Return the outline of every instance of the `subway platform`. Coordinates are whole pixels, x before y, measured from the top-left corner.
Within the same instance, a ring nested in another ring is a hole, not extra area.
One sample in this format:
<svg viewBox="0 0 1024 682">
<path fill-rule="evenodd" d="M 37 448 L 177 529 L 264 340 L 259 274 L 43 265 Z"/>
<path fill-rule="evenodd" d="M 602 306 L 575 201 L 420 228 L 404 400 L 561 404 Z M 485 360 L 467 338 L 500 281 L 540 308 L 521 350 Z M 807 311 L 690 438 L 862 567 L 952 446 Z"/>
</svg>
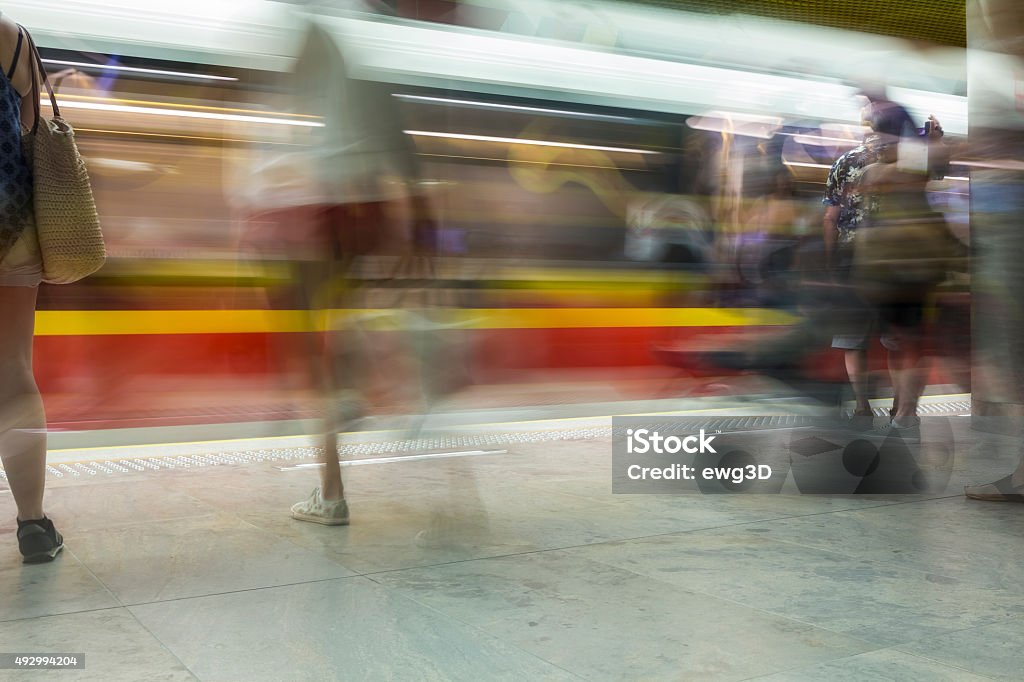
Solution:
<svg viewBox="0 0 1024 682">
<path fill-rule="evenodd" d="M 111 680 L 751 680 L 1018 680 L 1024 667 L 1024 564 L 1020 560 L 1024 507 L 965 500 L 962 485 L 1000 478 L 1015 465 L 1019 444 L 1007 437 L 970 431 L 967 419 L 953 420 L 958 453 L 946 492 L 914 495 L 612 495 L 612 415 L 665 407 L 656 402 L 538 420 L 543 411 L 489 412 L 486 418 L 428 423 L 414 434 L 387 423 L 346 436 L 342 450 L 352 524 L 332 528 L 291 520 L 287 509 L 316 486 L 315 439 L 299 434 L 169 442 L 147 443 L 141 433 L 121 444 L 68 447 L 72 440 L 55 434 L 48 481 L 48 510 L 65 536 L 66 550 L 52 565 L 23 566 L 14 543 L 14 504 L 0 479 L 0 533 L 7 539 L 0 553 L 0 647 L 5 652 L 85 653 L 85 669 L 64 672 L 68 679 Z M 765 406 L 694 398 L 668 414 L 755 414 Z M 970 409 L 962 396 L 925 400 L 933 413 L 954 415 Z M 26 679 L 35 673 L 4 670 L 0 679 Z"/>
</svg>

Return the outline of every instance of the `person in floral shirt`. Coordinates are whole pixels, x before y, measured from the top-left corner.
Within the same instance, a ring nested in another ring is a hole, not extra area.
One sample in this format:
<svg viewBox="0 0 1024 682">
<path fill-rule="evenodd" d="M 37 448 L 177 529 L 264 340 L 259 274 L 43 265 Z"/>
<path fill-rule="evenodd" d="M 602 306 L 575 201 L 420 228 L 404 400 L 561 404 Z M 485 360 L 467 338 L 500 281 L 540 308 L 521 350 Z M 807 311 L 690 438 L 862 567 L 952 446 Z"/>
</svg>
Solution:
<svg viewBox="0 0 1024 682">
<path fill-rule="evenodd" d="M 869 96 L 869 103 L 861 113 L 866 123 L 872 127 L 872 133 L 867 136 L 863 144 L 846 152 L 837 159 L 829 172 L 823 202 L 826 206 L 823 228 L 826 256 L 838 282 L 850 285 L 850 273 L 853 262 L 853 243 L 857 230 L 870 216 L 870 200 L 862 193 L 861 180 L 865 168 L 877 162 L 887 146 L 894 144 L 902 137 L 916 136 L 916 129 L 910 116 L 904 108 L 890 101 Z M 856 401 L 853 420 L 870 429 L 872 413 L 868 399 L 867 345 L 875 325 L 875 311 L 851 295 L 841 326 L 846 333 L 834 336 L 832 346 L 845 351 L 845 363 Z"/>
<path fill-rule="evenodd" d="M 826 242 L 831 253 L 837 243 L 841 245 L 852 242 L 856 229 L 867 217 L 867 205 L 859 187 L 859 181 L 864 169 L 878 160 L 878 135 L 869 135 L 864 143 L 840 156 L 833 165 L 828 175 L 823 203 L 827 206 L 826 213 Z"/>
</svg>

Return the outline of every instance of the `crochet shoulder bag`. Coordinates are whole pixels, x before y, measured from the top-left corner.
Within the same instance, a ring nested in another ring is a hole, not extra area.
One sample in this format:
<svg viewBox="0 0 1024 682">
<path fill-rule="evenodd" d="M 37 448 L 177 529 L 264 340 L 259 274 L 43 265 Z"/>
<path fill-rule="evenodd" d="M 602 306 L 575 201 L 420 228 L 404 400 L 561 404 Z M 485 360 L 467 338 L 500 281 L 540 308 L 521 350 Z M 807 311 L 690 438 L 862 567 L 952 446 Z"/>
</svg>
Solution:
<svg viewBox="0 0 1024 682">
<path fill-rule="evenodd" d="M 32 96 L 35 116 L 31 134 L 24 136 L 25 152 L 31 163 L 33 174 L 34 210 L 39 244 L 43 262 L 43 281 L 55 284 L 73 283 L 94 273 L 104 264 L 106 253 L 98 215 L 86 167 L 75 142 L 74 130 L 62 117 L 53 91 L 34 41 L 23 27 L 19 27 L 27 35 L 31 56 L 34 60 Z M 53 111 L 53 119 L 45 120 L 40 113 L 40 80 L 48 92 Z"/>
</svg>

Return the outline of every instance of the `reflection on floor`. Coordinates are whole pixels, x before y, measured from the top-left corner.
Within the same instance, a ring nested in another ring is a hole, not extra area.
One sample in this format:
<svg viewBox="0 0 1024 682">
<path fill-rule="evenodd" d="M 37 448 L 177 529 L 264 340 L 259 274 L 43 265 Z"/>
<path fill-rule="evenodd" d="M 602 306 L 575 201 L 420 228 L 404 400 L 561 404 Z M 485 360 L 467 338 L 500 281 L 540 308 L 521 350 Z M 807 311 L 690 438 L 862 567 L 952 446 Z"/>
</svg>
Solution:
<svg viewBox="0 0 1024 682">
<path fill-rule="evenodd" d="M 268 462 L 58 479 L 49 484 L 48 510 L 66 536 L 67 551 L 52 565 L 23 567 L 14 544 L 14 508 L 8 491 L 1 492 L 0 639 L 4 651 L 86 653 L 86 668 L 76 679 L 113 680 L 565 679 L 780 680 L 1017 680 L 1024 669 L 1024 507 L 967 501 L 961 495 L 852 497 L 611 495 L 611 441 L 600 439 L 510 445 L 504 454 L 416 460 L 345 468 L 354 524 L 339 529 L 292 521 L 286 509 L 316 485 L 313 469 L 283 470 Z M 1009 439 L 961 431 L 953 486 L 1000 477 L 1015 463 L 1016 449 Z"/>
</svg>

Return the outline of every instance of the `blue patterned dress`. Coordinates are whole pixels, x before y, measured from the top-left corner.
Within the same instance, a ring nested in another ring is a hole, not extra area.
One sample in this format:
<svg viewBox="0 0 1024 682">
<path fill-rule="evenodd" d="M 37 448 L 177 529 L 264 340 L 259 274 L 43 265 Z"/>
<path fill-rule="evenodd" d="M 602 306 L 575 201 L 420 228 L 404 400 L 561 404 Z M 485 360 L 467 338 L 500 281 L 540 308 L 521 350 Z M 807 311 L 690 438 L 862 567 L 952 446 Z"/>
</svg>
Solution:
<svg viewBox="0 0 1024 682">
<path fill-rule="evenodd" d="M 20 50 L 22 37 L 19 33 L 19 45 L 15 52 L 16 56 L 8 72 L 0 77 L 0 262 L 4 258 L 27 226 L 32 224 L 33 199 L 32 194 L 32 173 L 22 145 L 21 103 L 22 97 L 12 85 L 11 80 Z"/>
</svg>

